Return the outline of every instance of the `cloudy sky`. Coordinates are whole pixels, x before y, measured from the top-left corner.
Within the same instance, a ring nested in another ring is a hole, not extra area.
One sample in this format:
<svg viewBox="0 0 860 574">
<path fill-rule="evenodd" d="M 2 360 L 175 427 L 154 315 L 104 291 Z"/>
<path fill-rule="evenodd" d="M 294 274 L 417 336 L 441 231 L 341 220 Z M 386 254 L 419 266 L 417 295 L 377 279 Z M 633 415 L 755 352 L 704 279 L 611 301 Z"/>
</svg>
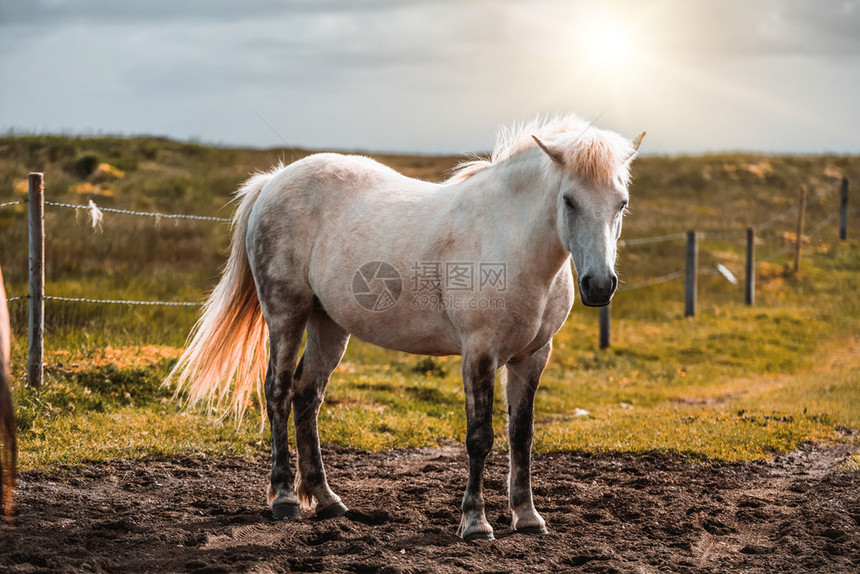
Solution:
<svg viewBox="0 0 860 574">
<path fill-rule="evenodd" d="M 860 0 L 364 0 L 142 0 L 0 0 L 0 131 L 88 134 L 152 134 L 229 145 L 282 146 L 438 153 L 479 151 L 491 148 L 498 127 L 541 114 L 572 111 L 629 136 L 647 129 L 646 153 L 692 153 L 727 150 L 860 153 Z"/>
</svg>

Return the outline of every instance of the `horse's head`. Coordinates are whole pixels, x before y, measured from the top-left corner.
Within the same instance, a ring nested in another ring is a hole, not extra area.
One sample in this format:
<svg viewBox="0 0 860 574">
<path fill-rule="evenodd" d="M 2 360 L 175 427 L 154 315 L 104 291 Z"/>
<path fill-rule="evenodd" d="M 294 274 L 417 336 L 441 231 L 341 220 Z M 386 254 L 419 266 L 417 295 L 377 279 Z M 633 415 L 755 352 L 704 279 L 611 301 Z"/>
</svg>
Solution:
<svg viewBox="0 0 860 574">
<path fill-rule="evenodd" d="M 619 283 L 614 269 L 623 216 L 628 202 L 629 166 L 636 154 L 645 131 L 631 142 L 614 133 L 592 128 L 575 134 L 560 134 L 544 141 L 533 136 L 538 145 L 550 158 L 556 169 L 560 169 L 560 185 L 556 199 L 557 209 L 557 228 L 562 245 L 571 253 L 577 273 L 581 300 L 587 306 L 606 306 L 611 300 Z"/>
</svg>

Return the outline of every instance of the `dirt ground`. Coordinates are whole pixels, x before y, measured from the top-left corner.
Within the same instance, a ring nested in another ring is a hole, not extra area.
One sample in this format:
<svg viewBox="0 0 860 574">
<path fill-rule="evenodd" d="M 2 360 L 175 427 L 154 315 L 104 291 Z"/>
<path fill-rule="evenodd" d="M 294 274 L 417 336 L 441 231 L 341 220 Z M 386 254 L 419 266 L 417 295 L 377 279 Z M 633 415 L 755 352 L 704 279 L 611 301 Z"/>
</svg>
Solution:
<svg viewBox="0 0 860 574">
<path fill-rule="evenodd" d="M 489 520 L 496 530 L 497 541 L 464 542 L 454 535 L 467 468 L 462 446 L 367 455 L 330 447 L 325 451 L 331 484 L 352 510 L 345 516 L 324 521 L 274 522 L 264 505 L 268 458 L 249 459 L 192 457 L 160 462 L 122 461 L 56 473 L 25 472 L 20 478 L 14 528 L 0 528 L 0 572 L 339 572 L 358 573 L 479 572 L 860 572 L 860 473 L 835 470 L 851 448 L 810 446 L 774 461 L 737 464 L 702 464 L 671 456 L 586 456 L 574 454 L 535 456 L 535 500 L 552 533 L 543 536 L 511 534 L 505 499 L 506 463 L 504 455 L 491 454 L 485 487 Z"/>
</svg>

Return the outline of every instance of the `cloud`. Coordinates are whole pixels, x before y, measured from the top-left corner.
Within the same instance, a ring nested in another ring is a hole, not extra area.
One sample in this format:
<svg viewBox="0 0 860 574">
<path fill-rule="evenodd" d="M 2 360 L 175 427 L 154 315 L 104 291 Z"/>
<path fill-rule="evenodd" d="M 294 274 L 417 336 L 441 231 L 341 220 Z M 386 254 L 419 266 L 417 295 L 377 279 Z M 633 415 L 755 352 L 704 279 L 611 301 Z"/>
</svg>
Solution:
<svg viewBox="0 0 860 574">
<path fill-rule="evenodd" d="M 0 92 L 0 128 L 101 130 L 156 133 L 237 143 L 280 144 L 251 111 L 261 114 L 290 144 L 437 151 L 489 148 L 497 126 L 541 112 L 576 111 L 591 118 L 606 110 L 600 122 L 633 134 L 646 126 L 666 151 L 692 145 L 732 146 L 728 121 L 707 116 L 731 109 L 739 125 L 761 126 L 762 139 L 771 130 L 780 134 L 779 145 L 802 141 L 804 133 L 773 127 L 792 115 L 806 118 L 806 126 L 832 125 L 839 117 L 855 117 L 842 97 L 823 95 L 842 73 L 854 87 L 858 75 L 849 73 L 860 56 L 860 1 L 744 0 L 700 1 L 679 0 L 583 2 L 565 0 L 377 1 L 317 0 L 292 1 L 162 0 L 141 1 L 75 0 L 0 1 L 0 75 L 16 78 L 16 85 L 46 86 L 29 94 L 17 89 Z M 625 30 L 635 50 L 635 65 L 612 71 L 597 65 L 588 38 L 599 22 Z M 808 86 L 800 75 L 812 71 L 820 87 Z M 687 125 L 668 125 L 682 116 Z"/>
<path fill-rule="evenodd" d="M 118 2 L 113 0 L 30 0 L 23 2 L 4 0 L 0 5 L 0 21 L 5 25 L 63 26 L 85 21 L 91 23 L 144 23 L 182 20 L 235 22 L 262 17 L 276 18 L 284 14 L 332 10 L 337 11 L 343 8 L 343 2 L 311 1 L 284 2 L 279 0 L 250 0 L 240 4 L 229 0 L 148 0 L 144 1 L 134 0 Z"/>
<path fill-rule="evenodd" d="M 655 4 L 648 24 L 660 30 L 660 35 L 653 40 L 667 49 L 712 57 L 741 56 L 808 55 L 851 56 L 860 54 L 860 38 L 856 32 L 860 27 L 860 2 L 853 0 L 822 2 L 810 2 L 806 0 L 731 0 L 696 2 L 673 0 Z M 632 10 L 634 5 L 626 1 L 621 3 L 625 9 Z"/>
<path fill-rule="evenodd" d="M 85 22 L 91 25 L 128 24 L 143 25 L 150 23 L 184 22 L 196 25 L 208 22 L 239 24 L 246 21 L 265 20 L 271 21 L 292 18 L 333 15 L 386 14 L 405 8 L 440 7 L 454 5 L 456 0 L 411 0 L 407 3 L 397 0 L 366 0 L 359 2 L 347 0 L 246 0 L 240 3 L 233 0 L 129 0 L 125 1 L 107 0 L 28 0 L 24 2 L 13 0 L 0 0 L 0 27 L 29 26 L 42 28 L 67 26 Z"/>
</svg>

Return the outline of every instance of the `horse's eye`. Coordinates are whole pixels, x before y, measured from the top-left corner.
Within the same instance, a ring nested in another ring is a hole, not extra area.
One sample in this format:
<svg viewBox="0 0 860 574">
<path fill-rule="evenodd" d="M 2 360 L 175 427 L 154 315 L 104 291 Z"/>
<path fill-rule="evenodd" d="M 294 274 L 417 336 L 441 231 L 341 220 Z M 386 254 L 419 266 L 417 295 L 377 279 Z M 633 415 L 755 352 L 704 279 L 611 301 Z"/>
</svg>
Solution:
<svg viewBox="0 0 860 574">
<path fill-rule="evenodd" d="M 627 203 L 626 201 L 622 203 L 620 208 L 618 212 L 623 214 L 626 209 L 628 205 L 628 201 Z"/>
<path fill-rule="evenodd" d="M 565 196 L 564 199 L 564 203 L 567 208 L 571 210 L 575 210 L 575 207 L 572 201 L 569 197 Z"/>
</svg>

